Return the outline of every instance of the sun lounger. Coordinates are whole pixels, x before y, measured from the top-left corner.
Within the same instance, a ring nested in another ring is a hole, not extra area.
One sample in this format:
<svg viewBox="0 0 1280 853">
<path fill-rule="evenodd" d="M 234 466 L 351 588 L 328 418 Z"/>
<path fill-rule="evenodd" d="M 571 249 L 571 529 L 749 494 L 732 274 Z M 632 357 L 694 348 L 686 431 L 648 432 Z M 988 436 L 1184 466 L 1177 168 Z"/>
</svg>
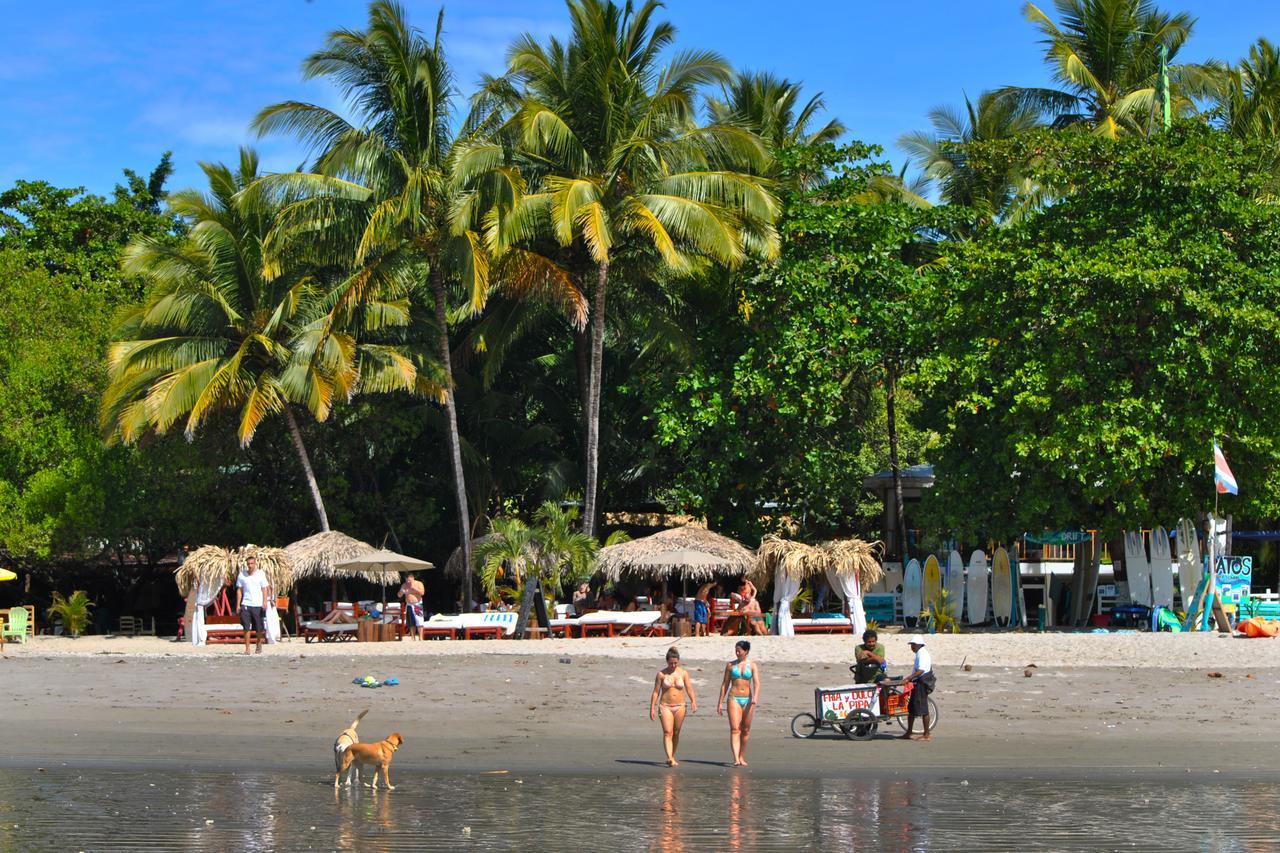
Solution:
<svg viewBox="0 0 1280 853">
<path fill-rule="evenodd" d="M 852 632 L 852 625 L 848 618 L 841 616 L 834 616 L 826 618 L 792 619 L 792 626 L 797 634 L 807 633 L 846 634 Z"/>
<path fill-rule="evenodd" d="M 309 643 L 315 641 L 325 642 L 332 641 L 355 640 L 359 624 L 346 622 L 330 623 L 317 620 L 304 622 L 301 633 L 305 641 Z"/>
<path fill-rule="evenodd" d="M 596 634 L 602 634 L 610 637 L 627 635 L 632 636 L 653 636 L 666 632 L 666 625 L 658 625 L 662 614 L 658 611 L 636 611 L 630 612 L 608 611 L 596 611 L 578 618 L 579 636 L 586 637 Z"/>
</svg>

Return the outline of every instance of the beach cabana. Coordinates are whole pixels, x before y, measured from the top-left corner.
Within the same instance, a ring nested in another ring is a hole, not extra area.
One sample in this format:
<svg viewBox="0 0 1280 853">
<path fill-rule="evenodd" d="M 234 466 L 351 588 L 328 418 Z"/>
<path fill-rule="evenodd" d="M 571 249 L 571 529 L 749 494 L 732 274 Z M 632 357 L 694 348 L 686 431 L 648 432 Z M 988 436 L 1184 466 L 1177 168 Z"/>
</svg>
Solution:
<svg viewBox="0 0 1280 853">
<path fill-rule="evenodd" d="M 239 626 L 225 593 L 226 588 L 234 585 L 237 576 L 248 556 L 254 557 L 260 570 L 265 573 L 275 593 L 284 593 L 292 587 L 294 576 L 288 555 L 282 549 L 247 545 L 240 549 L 231 549 L 206 544 L 189 554 L 176 572 L 175 578 L 179 591 L 188 602 L 186 617 L 187 634 L 193 644 L 201 645 L 208 641 L 209 633 L 205 610 L 209 605 L 215 605 L 216 616 L 223 620 L 217 624 L 231 627 L 218 629 L 224 632 L 238 633 Z M 268 632 L 273 643 L 279 632 Z"/>
<path fill-rule="evenodd" d="M 851 631 L 859 636 L 866 629 L 866 619 L 862 604 L 862 589 L 878 580 L 882 572 L 879 558 L 880 548 L 879 543 L 869 543 L 856 539 L 836 540 L 816 546 L 768 535 L 762 540 L 754 573 L 763 581 L 771 577 L 774 582 L 775 611 L 774 630 L 777 635 L 792 636 L 796 633 L 796 624 L 791 615 L 791 607 L 802 583 L 807 579 L 820 575 L 825 576 L 831 588 L 848 607 Z M 825 620 L 804 623 L 803 629 Z"/>
</svg>

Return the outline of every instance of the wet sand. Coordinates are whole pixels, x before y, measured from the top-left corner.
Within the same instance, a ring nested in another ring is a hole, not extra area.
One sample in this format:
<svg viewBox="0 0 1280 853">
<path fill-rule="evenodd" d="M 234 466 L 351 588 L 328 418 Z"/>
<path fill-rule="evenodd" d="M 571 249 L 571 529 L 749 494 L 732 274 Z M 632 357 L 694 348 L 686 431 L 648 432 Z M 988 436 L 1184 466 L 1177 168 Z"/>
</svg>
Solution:
<svg viewBox="0 0 1280 853">
<path fill-rule="evenodd" d="M 39 641 L 0 657 L 0 673 L 7 695 L 0 745 L 0 763 L 16 767 L 95 767 L 313 771 L 321 778 L 332 772 L 331 743 L 361 708 L 371 708 L 359 731 L 366 742 L 398 730 L 406 739 L 391 772 L 484 773 L 664 774 L 659 726 L 648 719 L 648 698 L 667 640 L 309 645 L 294 641 L 244 659 L 235 647 L 196 648 L 157 640 Z M 1280 721 L 1280 645 L 1264 641 L 1142 635 L 959 636 L 931 639 L 939 676 L 940 728 L 930 744 L 889 739 L 898 726 L 883 727 L 877 740 L 857 743 L 829 735 L 798 741 L 788 731 L 792 715 L 813 709 L 813 688 L 849 683 L 850 638 L 765 638 L 755 650 L 765 680 L 747 755 L 754 775 L 791 776 L 985 775 L 1074 776 L 1096 773 L 1145 777 L 1280 774 L 1280 743 L 1271 736 Z M 715 715 L 716 693 L 731 640 L 681 641 L 701 702 L 683 730 L 678 773 L 730 774 L 726 719 Z M 365 674 L 400 678 L 400 687 L 361 689 L 350 681 Z M 891 663 L 906 667 L 905 638 L 888 637 Z M 1072 644 L 1093 642 L 1084 655 Z"/>
</svg>

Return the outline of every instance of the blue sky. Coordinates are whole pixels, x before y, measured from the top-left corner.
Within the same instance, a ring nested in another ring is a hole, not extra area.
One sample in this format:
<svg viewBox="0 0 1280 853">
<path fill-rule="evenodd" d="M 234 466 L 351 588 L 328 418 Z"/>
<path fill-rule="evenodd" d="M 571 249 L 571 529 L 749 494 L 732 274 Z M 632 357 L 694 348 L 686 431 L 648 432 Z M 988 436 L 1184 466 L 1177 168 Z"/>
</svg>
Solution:
<svg viewBox="0 0 1280 853">
<path fill-rule="evenodd" d="M 290 98 L 337 105 L 335 92 L 300 80 L 299 63 L 333 28 L 362 26 L 367 5 L 356 0 L 58 0 L 2 0 L 0 14 L 0 188 L 24 177 L 107 192 L 125 167 L 149 171 L 164 150 L 173 149 L 177 172 L 169 188 L 199 184 L 198 160 L 231 160 L 239 144 L 257 144 L 269 169 L 293 168 L 304 154 L 284 139 L 254 140 L 246 125 L 262 105 Z M 824 92 L 830 112 L 842 118 L 857 138 L 885 145 L 891 157 L 901 160 L 892 142 L 903 132 L 924 127 L 928 109 L 1002 84 L 1042 84 L 1046 77 L 1034 31 L 1020 16 L 1021 0 L 918 0 L 909 4 L 864 0 L 736 0 L 669 0 L 666 15 L 680 30 L 679 45 L 718 50 L 739 68 L 770 69 Z M 447 46 L 465 94 L 481 72 L 500 72 L 507 42 L 519 32 L 564 33 L 567 20 L 561 0 L 455 0 L 446 4 Z M 1260 34 L 1280 40 L 1280 5 L 1273 0 L 1173 0 L 1166 7 L 1187 10 L 1199 18 L 1193 39 L 1179 59 L 1238 58 Z M 439 2 L 406 2 L 417 25 L 432 28 Z"/>
</svg>

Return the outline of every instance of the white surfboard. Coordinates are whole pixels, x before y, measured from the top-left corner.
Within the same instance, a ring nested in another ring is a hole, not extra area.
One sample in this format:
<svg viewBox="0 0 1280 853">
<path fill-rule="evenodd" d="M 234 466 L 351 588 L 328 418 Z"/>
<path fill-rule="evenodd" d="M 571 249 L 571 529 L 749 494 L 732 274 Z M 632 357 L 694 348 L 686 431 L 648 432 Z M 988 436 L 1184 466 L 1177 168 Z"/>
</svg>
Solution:
<svg viewBox="0 0 1280 853">
<path fill-rule="evenodd" d="M 1001 546 L 993 555 L 991 581 L 993 618 L 998 626 L 1007 627 L 1011 624 L 1013 616 L 1013 585 L 1009 553 Z"/>
<path fill-rule="evenodd" d="M 978 625 L 987 621 L 988 585 L 988 567 L 985 553 L 981 550 L 977 550 L 971 555 L 968 565 L 968 576 L 966 582 L 966 592 L 967 620 L 969 625 Z"/>
<path fill-rule="evenodd" d="M 1169 532 L 1160 525 L 1152 531 L 1150 565 L 1153 606 L 1162 606 L 1172 609 L 1173 605 L 1172 561 Z"/>
<path fill-rule="evenodd" d="M 902 606 L 904 621 L 908 626 L 915 626 L 919 620 L 919 614 L 922 608 L 922 593 L 923 575 L 919 561 L 913 558 L 908 562 L 903 574 Z"/>
<path fill-rule="evenodd" d="M 1152 603 L 1151 580 L 1151 572 L 1142 533 L 1138 531 L 1128 531 L 1124 533 L 1125 551 L 1125 563 L 1128 581 L 1130 599 L 1135 604 L 1150 607 Z"/>
<path fill-rule="evenodd" d="M 900 593 L 903 580 L 903 570 L 900 563 L 886 563 L 883 567 L 882 578 L 868 591 L 874 593 Z"/>
<path fill-rule="evenodd" d="M 923 567 L 923 576 L 922 609 L 926 610 L 930 609 L 937 599 L 942 586 L 942 577 L 941 566 L 936 556 L 930 555 L 926 560 Z"/>
<path fill-rule="evenodd" d="M 958 551 L 952 550 L 949 555 L 945 572 L 944 585 L 949 594 L 949 611 L 951 616 L 958 621 L 962 618 L 965 588 L 964 565 L 963 559 Z"/>
<path fill-rule="evenodd" d="M 1182 610 L 1188 611 L 1193 595 L 1203 575 L 1203 565 L 1196 530 L 1191 520 L 1184 518 L 1178 522 L 1176 530 L 1176 542 L 1179 584 L 1179 599 Z"/>
</svg>

